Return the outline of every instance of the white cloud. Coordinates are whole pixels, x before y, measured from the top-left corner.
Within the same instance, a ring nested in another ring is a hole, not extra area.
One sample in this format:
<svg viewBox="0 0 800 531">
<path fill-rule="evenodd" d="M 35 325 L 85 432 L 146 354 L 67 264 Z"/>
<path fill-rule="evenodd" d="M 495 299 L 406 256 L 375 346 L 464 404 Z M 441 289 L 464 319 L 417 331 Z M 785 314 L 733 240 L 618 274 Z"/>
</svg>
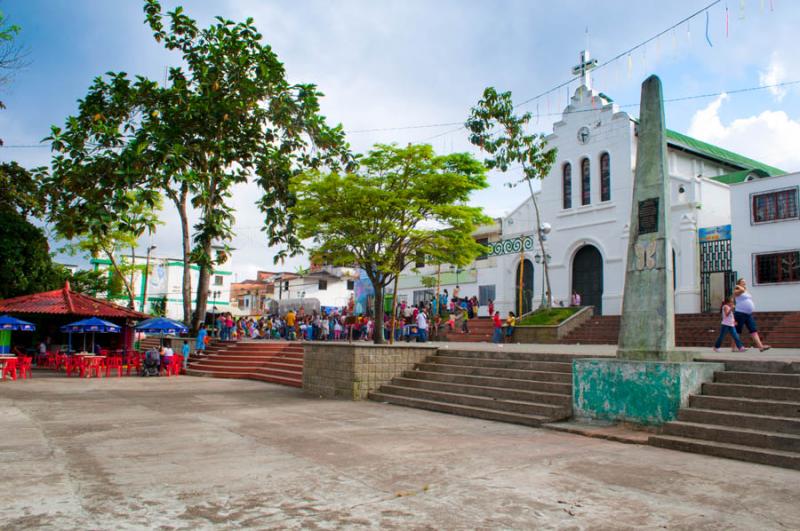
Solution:
<svg viewBox="0 0 800 531">
<path fill-rule="evenodd" d="M 724 93 L 705 108 L 696 112 L 692 118 L 688 134 L 701 140 L 706 141 L 790 172 L 800 170 L 800 152 L 797 148 L 800 144 L 800 121 L 792 119 L 786 112 L 766 110 L 755 116 L 734 119 L 726 125 L 718 115 L 722 104 L 729 98 Z"/>
<path fill-rule="evenodd" d="M 759 72 L 759 84 L 762 86 L 769 86 L 769 91 L 779 103 L 786 96 L 787 92 L 786 87 L 774 86 L 790 80 L 788 69 L 779 52 L 775 51 L 772 55 L 767 70 Z"/>
</svg>

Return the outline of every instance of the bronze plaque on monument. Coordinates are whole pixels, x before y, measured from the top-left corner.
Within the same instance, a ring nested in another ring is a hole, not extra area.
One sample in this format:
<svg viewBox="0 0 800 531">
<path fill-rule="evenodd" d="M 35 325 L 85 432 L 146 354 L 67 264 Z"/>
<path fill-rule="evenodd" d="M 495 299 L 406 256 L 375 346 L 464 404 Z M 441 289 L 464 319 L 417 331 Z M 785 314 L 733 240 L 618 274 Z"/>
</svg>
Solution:
<svg viewBox="0 0 800 531">
<path fill-rule="evenodd" d="M 638 234 L 643 234 L 657 232 L 658 230 L 658 208 L 659 200 L 657 197 L 643 200 L 638 202 Z"/>
</svg>

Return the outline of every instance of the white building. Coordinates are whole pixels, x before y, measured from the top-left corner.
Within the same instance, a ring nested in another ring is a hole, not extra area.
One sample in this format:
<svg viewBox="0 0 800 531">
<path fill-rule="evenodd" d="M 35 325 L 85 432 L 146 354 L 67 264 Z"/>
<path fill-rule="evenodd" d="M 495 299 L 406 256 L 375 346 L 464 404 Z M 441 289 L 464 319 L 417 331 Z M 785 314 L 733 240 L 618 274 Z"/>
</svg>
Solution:
<svg viewBox="0 0 800 531">
<path fill-rule="evenodd" d="M 179 320 L 183 320 L 183 298 L 182 294 L 183 276 L 183 261 L 179 259 L 155 257 L 138 256 L 134 256 L 134 264 L 140 267 L 134 272 L 132 285 L 135 299 L 136 310 L 151 314 L 163 303 L 167 317 Z M 211 275 L 207 308 L 210 314 L 216 306 L 216 313 L 227 312 L 230 306 L 230 286 L 233 275 L 231 271 L 222 269 L 215 269 Z M 200 266 L 191 265 L 192 299 L 192 309 L 196 304 L 196 292 Z M 96 270 L 101 269 L 111 271 L 111 261 L 104 259 L 92 259 L 91 262 Z M 120 297 L 108 297 L 125 306 L 129 297 L 123 293 Z M 145 269 L 149 262 L 149 269 L 145 275 Z M 125 259 L 130 263 L 130 256 Z"/>
<path fill-rule="evenodd" d="M 756 178 L 752 176 L 742 182 L 731 185 L 731 206 L 732 212 L 731 229 L 733 236 L 733 267 L 738 276 L 745 279 L 759 311 L 796 311 L 800 306 L 800 215 L 799 208 L 800 172 L 786 175 Z"/>
<path fill-rule="evenodd" d="M 572 291 L 580 293 L 583 305 L 593 305 L 598 313 L 616 315 L 621 313 L 637 144 L 637 121 L 619 108 L 610 97 L 593 89 L 589 72 L 584 69 L 582 81 L 547 138 L 548 146 L 558 149 L 557 160 L 544 180 L 537 197 L 542 222 L 553 226 L 545 242 L 554 301 L 568 305 Z M 667 129 L 668 170 L 671 182 L 671 221 L 676 313 L 695 313 L 707 308 L 710 297 L 708 272 L 700 268 L 708 259 L 702 255 L 698 232 L 701 228 L 727 225 L 731 221 L 729 182 L 752 170 L 768 175 L 784 174 L 781 170 Z M 486 315 L 486 300 L 494 298 L 496 310 L 517 312 L 521 305 L 524 313 L 539 306 L 545 292 L 533 202 L 528 198 L 509 214 L 475 233 L 476 240 L 491 246 L 491 252 L 458 273 L 446 267 L 440 275 L 442 288 L 452 294 L 456 284 L 460 284 L 460 296 L 479 296 L 482 315 Z M 437 268 L 425 267 L 417 274 L 410 271 L 400 279 L 400 296 L 415 301 L 433 296 L 433 290 L 423 288 L 421 277 L 437 275 Z M 581 65 L 588 64 L 582 53 Z M 524 187 L 518 193 L 527 195 Z"/>
<path fill-rule="evenodd" d="M 298 299 L 318 299 L 321 307 L 340 308 L 347 306 L 353 297 L 355 280 L 359 277 L 357 271 L 353 268 L 323 266 L 313 269 L 310 273 L 293 278 L 284 283 L 284 288 L 274 295 L 277 300 Z"/>
</svg>

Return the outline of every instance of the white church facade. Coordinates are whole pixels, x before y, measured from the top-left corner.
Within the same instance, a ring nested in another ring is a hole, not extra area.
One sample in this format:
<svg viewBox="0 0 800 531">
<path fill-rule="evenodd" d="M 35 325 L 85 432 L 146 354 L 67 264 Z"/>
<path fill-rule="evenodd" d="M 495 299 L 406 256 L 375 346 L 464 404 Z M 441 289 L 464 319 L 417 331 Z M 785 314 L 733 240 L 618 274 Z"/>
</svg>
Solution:
<svg viewBox="0 0 800 531">
<path fill-rule="evenodd" d="M 557 158 L 536 196 L 542 222 L 552 227 L 545 242 L 546 258 L 541 256 L 533 202 L 528 198 L 509 214 L 473 233 L 477 240 L 489 246 L 492 252 L 463 269 L 427 266 L 400 276 L 399 296 L 411 302 L 432 298 L 433 290 L 422 286 L 422 276 L 439 276 L 442 290 L 447 289 L 450 295 L 458 284 L 460 296 L 479 296 L 482 315 L 486 315 L 486 301 L 493 298 L 497 311 L 517 313 L 521 306 L 524 313 L 539 306 L 545 295 L 542 260 L 548 259 L 552 296 L 555 304 L 569 305 L 572 292 L 580 294 L 583 305 L 592 305 L 599 314 L 621 315 L 637 143 L 637 121 L 621 110 L 610 98 L 592 88 L 589 73 L 584 70 L 582 81 L 547 138 L 548 146 L 557 148 Z M 706 309 L 734 278 L 729 227 L 731 222 L 730 184 L 756 177 L 784 174 L 781 170 L 670 130 L 667 134 L 668 169 L 671 183 L 671 221 L 676 313 L 696 313 Z M 589 65 L 582 54 L 581 64 Z"/>
</svg>

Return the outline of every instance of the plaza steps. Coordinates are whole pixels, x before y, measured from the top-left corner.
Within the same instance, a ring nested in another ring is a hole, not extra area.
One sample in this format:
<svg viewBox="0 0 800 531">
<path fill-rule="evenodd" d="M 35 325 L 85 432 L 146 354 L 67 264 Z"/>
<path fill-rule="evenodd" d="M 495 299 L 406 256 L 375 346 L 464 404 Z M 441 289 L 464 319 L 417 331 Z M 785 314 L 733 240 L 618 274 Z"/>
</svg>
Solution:
<svg viewBox="0 0 800 531">
<path fill-rule="evenodd" d="M 800 312 L 757 312 L 756 319 L 762 341 L 776 348 L 800 348 Z M 713 345 L 719 333 L 720 319 L 717 313 L 709 314 L 676 314 L 675 319 L 675 334 L 677 346 L 690 347 L 708 347 Z M 595 316 L 561 340 L 561 343 L 576 344 L 615 344 L 618 340 L 621 316 Z M 745 346 L 752 346 L 749 334 L 745 333 L 743 339 Z M 729 346 L 729 339 L 724 344 Z"/>
<path fill-rule="evenodd" d="M 715 373 L 713 382 L 704 384 L 700 395 L 691 395 L 689 407 L 680 409 L 677 420 L 664 425 L 660 433 L 649 438 L 649 444 L 664 448 L 729 458 L 800 470 L 800 364 L 770 361 L 726 361 L 726 370 Z"/>
<path fill-rule="evenodd" d="M 567 418 L 572 414 L 572 360 L 579 356 L 492 351 L 486 352 L 453 349 L 441 350 L 431 356 L 368 396 L 373 400 L 398 405 L 490 420 L 534 426 Z"/>
<path fill-rule="evenodd" d="M 190 358 L 189 367 L 187 371 L 188 375 L 258 380 L 297 387 L 302 387 L 303 348 L 299 343 L 263 341 L 240 341 L 238 342 L 221 342 L 209 346 L 204 355 L 193 354 Z"/>
<path fill-rule="evenodd" d="M 440 341 L 459 342 L 491 342 L 494 326 L 491 318 L 485 317 L 479 317 L 468 320 L 469 333 L 461 333 L 462 319 L 456 320 L 455 330 L 449 332 L 444 322 L 440 332 L 438 338 L 432 338 Z"/>
</svg>

